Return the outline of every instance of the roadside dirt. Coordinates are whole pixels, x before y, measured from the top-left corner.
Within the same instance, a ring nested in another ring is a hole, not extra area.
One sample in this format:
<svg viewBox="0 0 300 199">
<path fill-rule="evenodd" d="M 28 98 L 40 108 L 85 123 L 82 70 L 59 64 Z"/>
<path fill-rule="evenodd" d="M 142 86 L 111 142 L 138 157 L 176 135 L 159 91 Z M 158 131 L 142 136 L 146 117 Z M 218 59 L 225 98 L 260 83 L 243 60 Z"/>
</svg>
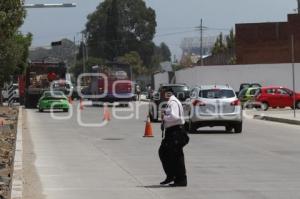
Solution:
<svg viewBox="0 0 300 199">
<path fill-rule="evenodd" d="M 2 107 L 0 107 L 0 199 L 8 199 L 10 198 L 11 186 L 11 182 L 13 174 L 13 162 L 15 150 L 15 146 L 17 126 L 18 109 L 14 108 Z"/>
</svg>

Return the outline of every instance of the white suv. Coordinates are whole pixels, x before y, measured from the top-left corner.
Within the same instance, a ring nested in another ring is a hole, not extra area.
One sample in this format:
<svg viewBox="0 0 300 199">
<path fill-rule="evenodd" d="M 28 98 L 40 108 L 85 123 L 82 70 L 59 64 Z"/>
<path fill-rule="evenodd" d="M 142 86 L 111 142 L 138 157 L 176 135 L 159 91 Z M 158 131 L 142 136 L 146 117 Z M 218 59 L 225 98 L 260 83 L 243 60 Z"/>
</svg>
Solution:
<svg viewBox="0 0 300 199">
<path fill-rule="evenodd" d="M 199 127 L 205 127 L 224 126 L 229 133 L 234 129 L 235 133 L 242 133 L 242 108 L 239 100 L 236 95 L 234 90 L 231 87 L 222 85 L 209 85 L 207 86 L 202 86 L 193 88 L 190 93 L 190 98 L 186 100 L 186 102 L 184 105 L 184 112 L 186 117 L 187 123 L 190 133 L 195 133 Z"/>
</svg>

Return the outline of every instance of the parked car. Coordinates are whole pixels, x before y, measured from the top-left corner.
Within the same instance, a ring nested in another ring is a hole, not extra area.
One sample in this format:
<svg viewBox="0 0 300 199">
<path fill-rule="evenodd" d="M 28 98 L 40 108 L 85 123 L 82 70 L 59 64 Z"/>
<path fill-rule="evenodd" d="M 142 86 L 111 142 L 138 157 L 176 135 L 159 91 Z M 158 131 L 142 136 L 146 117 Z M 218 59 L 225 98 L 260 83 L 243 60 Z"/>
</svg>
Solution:
<svg viewBox="0 0 300 199">
<path fill-rule="evenodd" d="M 259 87 L 248 87 L 250 88 L 245 88 L 239 93 L 238 97 L 241 102 L 242 107 L 250 108 L 252 107 L 252 103 L 254 100 L 255 96 L 259 89 Z"/>
<path fill-rule="evenodd" d="M 63 92 L 61 91 L 45 91 L 40 99 L 39 99 L 37 107 L 38 108 L 40 112 L 42 112 L 46 109 L 50 110 L 59 109 L 63 110 L 64 112 L 68 112 L 69 108 L 69 103 L 67 98 Z"/>
<path fill-rule="evenodd" d="M 294 106 L 294 92 L 287 88 L 278 86 L 271 86 L 267 87 L 263 87 L 259 89 L 255 97 L 255 101 L 259 104 L 260 108 L 265 111 L 269 109 L 270 107 L 273 108 L 280 108 L 291 107 L 293 110 Z M 300 109 L 300 93 L 295 93 L 296 105 L 295 103 L 296 107 L 295 108 Z"/>
<path fill-rule="evenodd" d="M 151 98 L 149 110 L 149 116 L 151 121 L 154 122 L 158 121 L 158 120 L 161 116 L 161 112 L 163 111 L 167 104 L 169 92 L 165 92 L 171 87 L 174 92 L 175 96 L 182 102 L 183 102 L 189 97 L 190 91 L 189 93 L 190 90 L 188 86 L 184 84 L 163 84 L 165 85 L 161 85 L 157 92 L 154 92 L 152 97 Z"/>
<path fill-rule="evenodd" d="M 244 89 L 247 88 L 256 87 L 254 88 L 258 87 L 262 87 L 261 84 L 257 83 L 242 83 L 240 86 L 239 92 L 240 92 Z"/>
<path fill-rule="evenodd" d="M 236 95 L 234 89 L 226 85 L 208 85 L 204 86 L 196 87 L 192 89 L 190 97 L 184 105 L 184 112 L 187 121 L 189 132 L 193 133 L 197 132 L 197 129 L 201 127 L 207 127 L 224 126 L 229 133 L 234 129 L 235 133 L 242 133 L 242 126 L 243 122 L 242 117 L 242 108 L 239 100 Z"/>
</svg>

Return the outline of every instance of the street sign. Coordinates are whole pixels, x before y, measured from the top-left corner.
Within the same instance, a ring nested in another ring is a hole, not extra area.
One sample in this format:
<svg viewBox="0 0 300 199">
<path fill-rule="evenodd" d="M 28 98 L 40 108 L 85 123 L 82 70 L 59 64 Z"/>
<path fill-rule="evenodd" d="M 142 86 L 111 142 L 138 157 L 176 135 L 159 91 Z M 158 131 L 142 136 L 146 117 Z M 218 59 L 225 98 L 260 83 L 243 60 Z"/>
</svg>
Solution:
<svg viewBox="0 0 300 199">
<path fill-rule="evenodd" d="M 62 45 L 62 41 L 54 41 L 56 42 L 51 42 L 51 46 L 53 47 L 54 46 L 61 46 Z"/>
</svg>

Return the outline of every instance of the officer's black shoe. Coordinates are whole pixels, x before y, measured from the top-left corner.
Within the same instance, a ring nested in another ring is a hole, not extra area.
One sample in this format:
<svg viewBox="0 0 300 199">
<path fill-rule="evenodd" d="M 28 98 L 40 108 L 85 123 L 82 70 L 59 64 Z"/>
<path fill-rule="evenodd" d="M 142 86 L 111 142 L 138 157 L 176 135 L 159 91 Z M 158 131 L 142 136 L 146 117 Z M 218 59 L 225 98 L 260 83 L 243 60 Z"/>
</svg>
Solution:
<svg viewBox="0 0 300 199">
<path fill-rule="evenodd" d="M 167 176 L 166 180 L 165 180 L 159 184 L 164 185 L 165 185 L 170 183 L 174 181 L 174 178 L 168 177 Z"/>
<path fill-rule="evenodd" d="M 176 182 L 172 184 L 169 185 L 172 187 L 187 187 L 187 182 L 185 181 L 181 181 L 183 182 Z"/>
</svg>

